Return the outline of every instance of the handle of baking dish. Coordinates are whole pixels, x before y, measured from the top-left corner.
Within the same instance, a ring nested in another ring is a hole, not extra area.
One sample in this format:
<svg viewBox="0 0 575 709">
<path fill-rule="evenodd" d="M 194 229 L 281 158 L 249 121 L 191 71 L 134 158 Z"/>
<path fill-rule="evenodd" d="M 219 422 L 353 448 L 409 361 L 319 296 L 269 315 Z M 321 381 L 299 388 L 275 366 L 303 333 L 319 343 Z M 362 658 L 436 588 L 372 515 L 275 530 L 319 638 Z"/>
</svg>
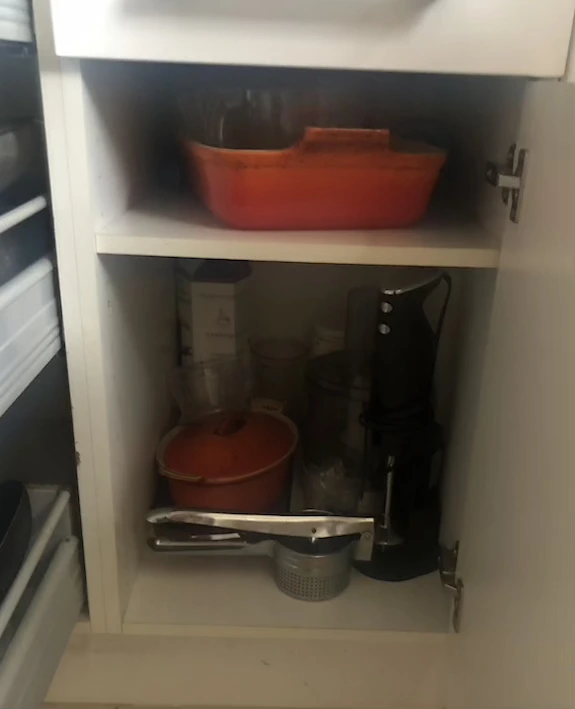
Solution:
<svg viewBox="0 0 575 709">
<path fill-rule="evenodd" d="M 386 129 L 377 130 L 367 129 L 306 127 L 302 141 L 296 146 L 299 151 L 306 152 L 339 152 L 344 151 L 348 152 L 356 150 L 360 151 L 389 149 L 390 139 L 390 131 Z"/>
</svg>

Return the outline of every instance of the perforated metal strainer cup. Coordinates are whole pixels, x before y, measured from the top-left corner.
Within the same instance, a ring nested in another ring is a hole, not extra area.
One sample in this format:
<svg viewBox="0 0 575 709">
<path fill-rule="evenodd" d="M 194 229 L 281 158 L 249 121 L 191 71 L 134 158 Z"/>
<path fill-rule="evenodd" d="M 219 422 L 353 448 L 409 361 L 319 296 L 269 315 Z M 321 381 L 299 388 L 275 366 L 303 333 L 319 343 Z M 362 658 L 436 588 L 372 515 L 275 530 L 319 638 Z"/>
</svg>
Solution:
<svg viewBox="0 0 575 709">
<path fill-rule="evenodd" d="M 321 540 L 321 544 L 313 544 L 307 540 L 293 539 L 278 541 L 274 546 L 275 580 L 279 590 L 296 599 L 308 601 L 322 601 L 331 599 L 342 593 L 349 584 L 356 543 L 355 537 L 341 537 L 327 540 Z"/>
</svg>

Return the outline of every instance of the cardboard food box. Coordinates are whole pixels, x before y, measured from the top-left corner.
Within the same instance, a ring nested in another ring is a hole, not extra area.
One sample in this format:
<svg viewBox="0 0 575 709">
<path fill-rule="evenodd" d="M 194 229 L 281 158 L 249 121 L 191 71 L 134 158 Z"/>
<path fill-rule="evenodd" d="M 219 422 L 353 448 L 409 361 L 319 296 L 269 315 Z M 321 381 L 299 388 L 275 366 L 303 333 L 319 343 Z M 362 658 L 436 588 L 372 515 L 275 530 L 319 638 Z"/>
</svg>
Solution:
<svg viewBox="0 0 575 709">
<path fill-rule="evenodd" d="M 248 329 L 248 291 L 251 269 L 248 262 L 213 260 L 203 262 L 197 267 L 193 261 L 180 260 L 178 266 L 177 288 L 181 343 L 182 365 L 191 364 L 226 357 L 240 357 L 247 365 L 249 360 Z"/>
</svg>

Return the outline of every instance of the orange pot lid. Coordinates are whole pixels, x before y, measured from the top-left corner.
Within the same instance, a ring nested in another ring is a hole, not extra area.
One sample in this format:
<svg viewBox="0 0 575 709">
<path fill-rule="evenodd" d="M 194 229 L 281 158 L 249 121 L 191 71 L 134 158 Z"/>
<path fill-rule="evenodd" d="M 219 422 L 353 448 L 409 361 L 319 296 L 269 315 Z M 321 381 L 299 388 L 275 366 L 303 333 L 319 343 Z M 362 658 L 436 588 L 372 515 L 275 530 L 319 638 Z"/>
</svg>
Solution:
<svg viewBox="0 0 575 709">
<path fill-rule="evenodd" d="M 287 418 L 263 412 L 219 412 L 199 422 L 182 427 L 165 445 L 160 461 L 164 473 L 169 477 L 175 477 L 206 484 L 221 484 L 240 481 L 263 472 L 281 461 L 293 452 L 297 441 L 297 433 L 294 425 Z"/>
</svg>

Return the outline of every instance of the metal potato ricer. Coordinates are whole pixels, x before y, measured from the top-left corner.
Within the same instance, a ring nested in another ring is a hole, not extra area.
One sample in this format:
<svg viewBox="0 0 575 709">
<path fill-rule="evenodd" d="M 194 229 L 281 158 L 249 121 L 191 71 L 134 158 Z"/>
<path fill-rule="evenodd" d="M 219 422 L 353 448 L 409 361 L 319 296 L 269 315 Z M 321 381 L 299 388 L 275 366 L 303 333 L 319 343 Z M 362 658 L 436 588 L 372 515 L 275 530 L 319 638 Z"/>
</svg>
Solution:
<svg viewBox="0 0 575 709">
<path fill-rule="evenodd" d="M 147 521 L 154 526 L 154 534 L 149 537 L 149 545 L 156 551 L 264 555 L 271 556 L 274 561 L 274 576 L 278 588 L 288 595 L 301 600 L 314 601 L 328 600 L 340 594 L 349 584 L 353 560 L 371 560 L 374 535 L 374 519 L 370 517 L 353 517 L 332 515 L 312 510 L 296 514 L 253 514 L 201 511 L 172 508 L 159 508 L 147 514 Z M 162 534 L 162 525 L 166 525 L 166 534 Z M 217 530 L 204 529 L 212 527 Z"/>
</svg>

